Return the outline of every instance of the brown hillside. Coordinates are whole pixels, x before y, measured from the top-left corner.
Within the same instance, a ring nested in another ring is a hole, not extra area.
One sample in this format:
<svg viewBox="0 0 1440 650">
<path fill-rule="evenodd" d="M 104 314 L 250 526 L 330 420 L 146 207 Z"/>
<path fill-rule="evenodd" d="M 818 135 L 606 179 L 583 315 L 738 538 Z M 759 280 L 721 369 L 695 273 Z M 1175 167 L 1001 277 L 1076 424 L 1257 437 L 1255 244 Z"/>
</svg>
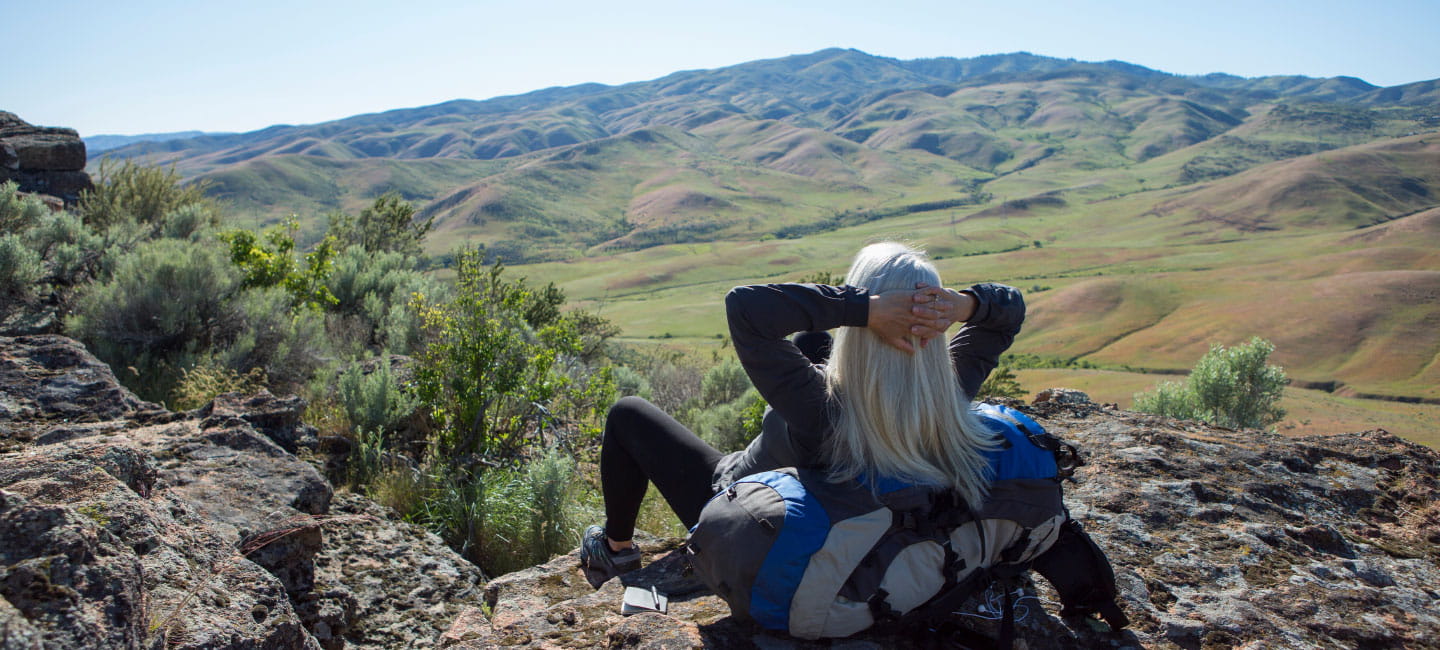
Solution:
<svg viewBox="0 0 1440 650">
<path fill-rule="evenodd" d="M 1183 215 L 1197 222 L 1212 222 L 1249 232 L 1296 227 L 1357 227 L 1375 224 L 1437 206 L 1440 201 L 1440 136 L 1415 136 L 1346 148 L 1268 164 L 1213 182 L 1181 198 L 1158 205 L 1154 210 L 1161 215 Z"/>
</svg>

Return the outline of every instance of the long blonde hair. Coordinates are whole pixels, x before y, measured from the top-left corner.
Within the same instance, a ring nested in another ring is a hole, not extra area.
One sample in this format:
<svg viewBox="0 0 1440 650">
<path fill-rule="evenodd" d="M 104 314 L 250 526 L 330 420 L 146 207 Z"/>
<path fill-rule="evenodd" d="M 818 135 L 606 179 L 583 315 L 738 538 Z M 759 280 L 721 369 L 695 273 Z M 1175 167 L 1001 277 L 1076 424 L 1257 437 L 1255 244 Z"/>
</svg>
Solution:
<svg viewBox="0 0 1440 650">
<path fill-rule="evenodd" d="M 839 329 L 826 371 L 827 391 L 835 408 L 834 431 L 826 452 L 832 480 L 847 480 L 861 475 L 889 477 L 955 489 L 975 508 L 982 503 L 989 488 L 989 464 L 983 453 L 999 445 L 994 435 L 978 421 L 956 379 L 943 339 L 932 340 L 924 347 L 912 335 L 913 356 L 890 346 L 868 329 L 851 327 Z M 858 253 L 846 277 L 847 284 L 868 289 L 873 294 L 895 289 L 913 289 L 918 282 L 942 287 L 938 273 L 923 252 L 893 241 L 866 246 Z"/>
</svg>

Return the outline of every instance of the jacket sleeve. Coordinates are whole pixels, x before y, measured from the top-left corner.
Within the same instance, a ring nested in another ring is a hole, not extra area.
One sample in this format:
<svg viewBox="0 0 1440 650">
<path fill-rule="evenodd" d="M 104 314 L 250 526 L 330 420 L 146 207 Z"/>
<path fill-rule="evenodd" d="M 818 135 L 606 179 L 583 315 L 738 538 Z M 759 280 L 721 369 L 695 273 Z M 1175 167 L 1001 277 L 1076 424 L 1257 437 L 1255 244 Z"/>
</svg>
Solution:
<svg viewBox="0 0 1440 650">
<path fill-rule="evenodd" d="M 977 309 L 968 322 L 950 339 L 949 351 L 957 379 L 966 395 L 973 399 L 984 381 L 998 364 L 1000 355 L 1010 347 L 1021 328 L 1026 310 L 1022 294 L 1016 288 L 994 283 L 980 283 L 963 291 L 977 298 Z"/>
<path fill-rule="evenodd" d="M 868 319 L 868 293 L 861 288 L 803 284 L 768 284 L 737 287 L 731 290 L 725 301 L 731 336 L 738 357 L 752 382 L 763 397 L 788 423 L 792 435 L 805 438 L 796 442 L 804 447 L 818 446 L 818 439 L 828 427 L 825 382 L 822 374 L 786 336 L 796 332 L 827 330 L 842 326 L 864 326 Z"/>
</svg>

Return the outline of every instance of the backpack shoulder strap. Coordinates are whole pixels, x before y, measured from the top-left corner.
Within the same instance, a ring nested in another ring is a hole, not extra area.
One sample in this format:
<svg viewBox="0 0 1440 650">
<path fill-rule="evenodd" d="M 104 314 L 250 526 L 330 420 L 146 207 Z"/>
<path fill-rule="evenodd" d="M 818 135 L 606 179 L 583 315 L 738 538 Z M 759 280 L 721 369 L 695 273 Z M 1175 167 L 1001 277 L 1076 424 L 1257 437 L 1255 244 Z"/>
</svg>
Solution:
<svg viewBox="0 0 1440 650">
<path fill-rule="evenodd" d="M 999 433 L 1007 439 L 1022 436 L 1034 447 L 1050 453 L 1055 463 L 1056 468 L 1055 477 L 1062 480 L 1070 478 L 1078 467 L 1084 464 L 1076 447 L 1050 434 L 1037 422 L 1022 411 L 1003 405 L 984 403 L 975 403 L 974 408 L 983 420 L 1000 429 Z"/>
</svg>

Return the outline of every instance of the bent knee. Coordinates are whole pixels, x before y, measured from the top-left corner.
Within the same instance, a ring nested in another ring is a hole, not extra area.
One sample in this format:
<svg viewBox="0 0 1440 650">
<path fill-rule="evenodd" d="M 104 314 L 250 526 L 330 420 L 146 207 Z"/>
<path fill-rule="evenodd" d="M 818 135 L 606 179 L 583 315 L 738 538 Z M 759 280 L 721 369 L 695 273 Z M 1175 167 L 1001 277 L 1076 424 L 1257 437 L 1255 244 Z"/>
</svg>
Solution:
<svg viewBox="0 0 1440 650">
<path fill-rule="evenodd" d="M 644 412 L 659 409 L 643 398 L 636 396 L 627 396 L 619 399 L 609 409 L 606 419 L 606 431 L 608 432 L 617 428 L 623 428 L 641 418 Z"/>
</svg>

